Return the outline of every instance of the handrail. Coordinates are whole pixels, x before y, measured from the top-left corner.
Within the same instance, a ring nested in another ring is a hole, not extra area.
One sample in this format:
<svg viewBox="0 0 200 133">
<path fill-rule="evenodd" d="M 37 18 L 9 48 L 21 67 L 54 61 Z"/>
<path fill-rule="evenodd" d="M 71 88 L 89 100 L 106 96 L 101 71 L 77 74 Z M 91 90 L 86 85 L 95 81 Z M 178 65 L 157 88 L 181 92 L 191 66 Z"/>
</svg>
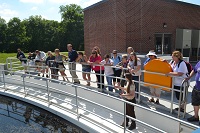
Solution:
<svg viewBox="0 0 200 133">
<path fill-rule="evenodd" d="M 173 87 L 173 86 L 172 84 L 172 88 L 170 88 L 158 85 L 147 83 L 150 85 L 151 85 L 161 88 L 167 88 L 167 89 L 176 91 L 178 90 L 174 90 Z M 141 72 L 145 72 L 155 74 L 163 75 L 164 77 L 164 74 L 153 72 L 152 72 L 141 70 Z M 145 82 L 140 81 L 140 79 L 139 77 L 139 81 L 133 81 L 135 82 L 139 82 L 139 88 L 137 89 L 140 89 L 140 86 L 145 84 L 143 83 Z M 114 77 L 118 79 L 124 80 L 124 78 L 118 77 Z M 138 102 L 140 102 L 140 93 L 138 96 Z M 83 71 L 75 70 L 69 70 L 72 71 L 82 72 Z M 171 105 L 171 111 L 170 112 L 172 113 L 173 104 L 172 104 Z M 97 66 L 102 66 L 104 65 L 98 64 L 94 64 Z M 60 68 L 51 67 L 50 68 L 54 69 L 58 69 Z M 114 66 L 110 66 L 114 68 L 120 68 L 115 66 Z M 171 104 L 173 100 L 173 96 L 172 94 L 171 102 Z M 70 62 L 62 61 L 65 63 L 69 63 Z M 104 83 L 99 82 L 101 83 L 97 83 L 100 84 L 102 86 L 102 84 Z M 95 74 L 98 75 L 103 75 L 101 73 L 99 74 Z M 103 90 L 103 88 L 102 87 L 99 89 Z M 72 63 L 76 63 L 78 64 L 80 63 L 74 62 Z M 44 67 L 42 66 L 36 66 L 39 67 Z M 108 77 L 112 77 L 114 76 L 110 76 Z M 72 78 L 74 77 L 70 77 L 68 78 Z M 80 79 L 78 80 L 82 80 L 84 79 Z M 105 86 L 109 86 L 111 85 L 107 85 Z M 127 68 L 124 69 L 127 70 Z M 93 81 L 88 81 L 91 82 Z M 91 74 L 93 74 L 92 72 Z M 112 85 L 111 87 L 113 87 Z M 173 94 L 173 91 L 172 92 Z"/>
<path fill-rule="evenodd" d="M 154 74 L 158 74 L 164 76 L 166 75 L 164 74 L 152 72 L 141 70 L 141 72 L 145 72 Z M 141 81 L 133 81 L 135 82 L 139 82 L 139 87 L 145 83 Z M 156 86 L 163 88 L 167 88 L 167 87 L 156 85 L 148 83 L 148 84 Z M 179 92 L 178 90 L 174 90 L 172 85 L 172 88 L 168 88 L 171 90 L 172 90 L 172 95 L 173 93 L 173 91 L 178 91 Z M 16 64 L 11 62 L 13 61 L 10 61 L 10 64 L 12 69 L 11 70 L 13 69 L 12 64 Z M 137 90 L 140 92 L 138 92 L 139 96 L 139 98 L 141 93 L 140 90 Z M 110 66 L 114 68 L 120 68 L 118 67 Z M 172 106 L 171 107 L 172 110 L 173 104 L 172 102 L 171 102 Z M 179 111 L 178 114 L 178 118 L 180 114 L 180 113 Z M 172 101 L 173 101 L 173 95 L 171 100 Z M 55 69 L 58 69 L 54 67 L 52 67 Z M 101 73 L 98 75 L 103 75 Z M 54 80 L 54 79 L 48 79 L 50 80 Z M 185 115 L 185 111 L 184 113 L 183 117 Z M 183 91 L 181 90 L 180 90 L 181 93 Z M 69 62 L 65 62 L 63 63 L 67 63 Z M 101 66 L 103 65 L 99 65 L 97 66 Z M 55 80 L 55 81 L 59 81 L 57 80 Z M 140 101 L 140 100 L 141 99 L 137 100 Z M 73 70 L 76 71 L 78 70 Z M 78 71 L 81 72 L 83 71 Z M 5 77 L 2 78 L 4 79 Z M 124 78 L 119 78 L 122 79 Z M 101 84 L 103 83 L 98 83 Z M 77 85 L 72 85 L 75 86 Z M 136 106 L 138 105 L 133 105 Z M 41 67 L 43 67 L 42 65 Z M 4 74 L 2 75 L 4 76 Z M 26 73 L 25 75 L 27 75 Z M 173 76 L 172 78 L 174 78 Z M 45 77 L 44 79 L 46 79 Z M 101 94 L 100 92 L 99 94 Z M 184 94 L 183 96 L 185 96 Z M 5 81 L 4 82 L 5 84 Z M 4 86 L 5 88 L 5 85 Z"/>
<path fill-rule="evenodd" d="M 155 113 L 155 112 L 152 110 L 141 106 L 136 104 L 130 103 L 126 101 L 122 100 L 125 104 L 126 103 L 131 104 L 138 107 L 142 108 Z M 82 87 L 81 87 L 77 85 L 72 85 L 76 87 L 75 88 L 77 91 L 77 87 L 90 91 L 92 91 L 86 88 Z M 158 112 L 156 112 L 156 114 L 159 114 L 163 116 L 164 115 Z M 120 101 L 121 101 L 121 99 L 114 98 L 116 99 Z M 97 93 L 98 93 L 102 95 L 102 93 L 96 92 Z M 79 97 L 77 96 L 76 96 L 77 98 Z M 50 102 L 49 99 L 48 102 Z M 165 116 L 168 117 L 170 116 Z M 186 123 L 186 122 L 182 122 L 185 123 Z M 49 92 L 47 93 L 49 94 Z M 49 97 L 49 95 L 47 96 Z M 172 117 L 172 119 L 173 119 L 173 118 Z M 189 123 L 187 123 L 187 124 L 188 124 Z"/>
</svg>

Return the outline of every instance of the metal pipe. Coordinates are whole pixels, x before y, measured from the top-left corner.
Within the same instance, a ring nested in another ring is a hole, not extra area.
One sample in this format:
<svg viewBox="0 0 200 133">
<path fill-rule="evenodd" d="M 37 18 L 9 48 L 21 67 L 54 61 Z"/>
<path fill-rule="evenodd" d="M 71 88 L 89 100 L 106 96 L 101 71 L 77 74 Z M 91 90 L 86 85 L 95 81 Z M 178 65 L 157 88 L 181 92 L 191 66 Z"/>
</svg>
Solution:
<svg viewBox="0 0 200 133">
<path fill-rule="evenodd" d="M 2 71 L 3 79 L 4 89 L 6 90 L 5 77 L 5 71 Z"/>
<path fill-rule="evenodd" d="M 77 86 L 75 86 L 75 90 L 76 98 L 76 102 L 77 114 L 77 118 L 79 114 L 78 107 L 78 97 L 77 90 Z"/>
<path fill-rule="evenodd" d="M 138 103 L 140 103 L 141 99 L 141 84 L 140 83 L 141 79 L 140 78 L 141 78 L 139 74 L 139 79 L 138 88 Z"/>
<path fill-rule="evenodd" d="M 174 92 L 174 82 L 175 78 L 173 76 L 172 78 L 172 85 L 171 98 L 171 104 L 170 111 L 171 115 L 173 111 L 173 106 Z"/>
<path fill-rule="evenodd" d="M 50 104 L 49 91 L 48 80 L 46 80 L 46 84 L 48 97 L 48 105 L 50 105 Z"/>
<path fill-rule="evenodd" d="M 126 133 L 126 102 L 124 102 L 124 133 Z"/>
<path fill-rule="evenodd" d="M 100 88 L 102 92 L 103 92 L 102 88 L 103 90 L 102 85 L 102 69 L 100 65 L 100 76 L 99 74 L 100 78 Z"/>
<path fill-rule="evenodd" d="M 23 84 L 25 97 L 26 97 L 27 93 L 26 95 L 25 85 L 25 81 L 24 77 L 26 76 L 22 75 L 23 80 Z"/>
</svg>

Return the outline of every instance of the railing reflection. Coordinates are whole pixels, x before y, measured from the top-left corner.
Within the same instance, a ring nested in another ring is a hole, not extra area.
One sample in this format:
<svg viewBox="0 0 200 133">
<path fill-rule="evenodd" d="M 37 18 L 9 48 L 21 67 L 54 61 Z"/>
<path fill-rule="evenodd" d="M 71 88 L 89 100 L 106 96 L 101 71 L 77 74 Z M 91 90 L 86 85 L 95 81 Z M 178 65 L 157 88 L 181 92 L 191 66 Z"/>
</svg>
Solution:
<svg viewBox="0 0 200 133">
<path fill-rule="evenodd" d="M 8 119 L 5 121 L 8 121 L 8 125 L 4 127 L 0 125 L 0 129 L 5 129 L 5 131 L 10 132 L 14 131 L 17 132 L 58 132 L 64 133 L 69 132 L 78 133 L 83 132 L 81 133 L 85 133 L 87 132 L 77 126 L 53 114 L 49 113 L 49 112 L 35 106 L 25 103 L 21 101 L 3 96 L 0 96 L 0 115 L 4 116 L 0 121 L 4 119 L 3 118 Z M 10 126 L 9 123 L 13 123 Z"/>
</svg>

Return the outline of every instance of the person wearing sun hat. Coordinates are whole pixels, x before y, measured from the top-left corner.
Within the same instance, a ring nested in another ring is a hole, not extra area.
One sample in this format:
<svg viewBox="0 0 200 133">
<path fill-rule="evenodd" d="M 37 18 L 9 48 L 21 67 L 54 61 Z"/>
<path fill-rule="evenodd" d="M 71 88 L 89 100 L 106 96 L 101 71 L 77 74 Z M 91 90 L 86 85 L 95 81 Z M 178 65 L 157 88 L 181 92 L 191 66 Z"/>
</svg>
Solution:
<svg viewBox="0 0 200 133">
<path fill-rule="evenodd" d="M 150 50 L 148 54 L 146 56 L 148 57 L 144 63 L 145 66 L 149 61 L 153 59 L 157 59 L 157 56 L 155 52 L 153 51 L 155 50 Z"/>
<path fill-rule="evenodd" d="M 152 97 L 153 98 L 149 99 L 149 102 L 155 102 L 157 104 L 159 104 L 159 98 L 161 93 L 161 89 L 156 88 L 156 89 L 152 87 L 150 87 L 150 90 Z M 157 57 L 156 53 L 152 50 L 151 49 L 147 55 L 145 55 L 149 58 L 144 62 L 144 66 L 145 65 L 150 61 L 154 59 L 157 59 Z M 154 101 L 154 97 L 157 97 L 157 99 L 158 100 Z"/>
</svg>

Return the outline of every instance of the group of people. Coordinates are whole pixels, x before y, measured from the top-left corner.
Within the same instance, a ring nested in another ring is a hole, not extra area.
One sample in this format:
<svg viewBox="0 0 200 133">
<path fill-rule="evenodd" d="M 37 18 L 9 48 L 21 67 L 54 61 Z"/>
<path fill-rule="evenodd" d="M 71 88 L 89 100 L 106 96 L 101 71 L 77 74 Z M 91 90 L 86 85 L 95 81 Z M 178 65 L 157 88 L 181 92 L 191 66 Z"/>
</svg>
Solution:
<svg viewBox="0 0 200 133">
<path fill-rule="evenodd" d="M 35 54 L 29 53 L 28 60 L 34 60 L 37 66 L 43 66 L 44 62 L 48 68 L 45 67 L 46 71 L 41 67 L 37 67 L 37 70 L 42 72 L 44 77 L 44 70 L 47 74 L 50 67 L 51 72 L 51 77 L 57 79 L 58 71 L 59 71 L 63 78 L 63 80 L 68 80 L 67 76 L 65 73 L 65 66 L 62 61 L 68 59 L 69 63 L 69 70 L 75 83 L 81 84 L 76 73 L 76 62 L 81 63 L 82 65 L 82 78 L 87 82 L 88 87 L 91 81 L 90 72 L 93 71 L 96 73 L 97 86 L 103 90 L 107 87 L 109 91 L 117 90 L 120 92 L 120 96 L 125 98 L 128 102 L 136 103 L 135 97 L 137 97 L 138 87 L 138 82 L 141 75 L 141 67 L 142 63 L 140 59 L 134 51 L 132 47 L 127 47 L 127 55 L 118 56 L 117 50 L 112 50 L 112 57 L 108 54 L 104 55 L 103 60 L 99 47 L 95 46 L 92 50 L 90 56 L 88 57 L 82 52 L 77 52 L 72 48 L 72 44 L 67 44 L 68 54 L 68 58 L 64 55 L 60 54 L 59 49 L 55 49 L 55 55 L 53 55 L 51 51 L 47 52 L 48 56 L 42 51 L 36 50 Z M 166 76 L 175 76 L 174 85 L 174 89 L 179 90 L 181 89 L 183 79 L 188 80 L 197 72 L 196 81 L 196 85 L 192 93 L 192 104 L 194 107 L 195 115 L 187 120 L 190 121 L 199 121 L 198 113 L 200 102 L 200 80 L 198 72 L 200 69 L 200 63 L 197 64 L 188 77 L 188 71 L 186 63 L 183 60 L 183 54 L 179 51 L 174 51 L 172 54 L 172 60 L 169 64 L 171 65 L 173 72 L 167 73 Z M 161 89 L 157 88 L 150 88 L 150 90 L 152 97 L 148 102 L 154 102 L 159 105 L 159 98 L 161 93 Z M 144 67 L 148 62 L 152 60 L 157 59 L 156 53 L 152 50 L 147 54 L 147 60 L 143 63 Z M 127 104 L 126 110 L 128 115 L 135 118 L 134 106 Z M 26 64 L 25 56 L 19 48 L 18 51 L 17 58 L 21 61 L 23 65 Z M 175 110 L 184 111 L 184 106 L 183 95 L 181 101 L 180 107 Z M 128 128 L 131 130 L 136 128 L 135 120 L 132 120 L 131 126 Z M 178 91 L 175 91 L 176 97 L 178 101 L 182 92 Z M 104 81 L 104 73 L 107 81 L 107 86 L 105 86 Z M 128 126 L 128 118 L 125 123 L 121 124 Z M 54 66 L 58 69 L 53 69 L 52 66 Z M 158 100 L 154 100 L 155 97 Z"/>
<path fill-rule="evenodd" d="M 76 74 L 76 63 L 75 63 L 78 56 L 77 52 L 72 48 L 72 44 L 67 44 L 68 53 L 68 57 L 63 54 L 61 54 L 59 49 L 55 49 L 54 54 L 50 51 L 47 52 L 47 56 L 45 52 L 37 50 L 33 53 L 29 52 L 28 55 L 27 59 L 25 55 L 19 47 L 17 50 L 17 57 L 21 62 L 25 69 L 25 73 L 28 73 L 27 68 L 27 66 L 36 66 L 36 71 L 38 72 L 38 76 L 40 76 L 40 73 L 42 73 L 42 77 L 44 77 L 46 73 L 46 76 L 47 78 L 51 76 L 51 78 L 56 79 L 58 79 L 58 73 L 59 71 L 62 77 L 63 77 L 63 81 L 69 81 L 69 80 L 65 72 L 65 66 L 63 62 L 66 60 L 70 61 L 69 62 L 69 70 L 71 75 L 74 82 L 75 83 L 80 84 L 80 82 L 77 75 Z M 51 74 L 49 76 L 49 69 Z M 27 64 L 28 63 L 30 64 Z"/>
</svg>

